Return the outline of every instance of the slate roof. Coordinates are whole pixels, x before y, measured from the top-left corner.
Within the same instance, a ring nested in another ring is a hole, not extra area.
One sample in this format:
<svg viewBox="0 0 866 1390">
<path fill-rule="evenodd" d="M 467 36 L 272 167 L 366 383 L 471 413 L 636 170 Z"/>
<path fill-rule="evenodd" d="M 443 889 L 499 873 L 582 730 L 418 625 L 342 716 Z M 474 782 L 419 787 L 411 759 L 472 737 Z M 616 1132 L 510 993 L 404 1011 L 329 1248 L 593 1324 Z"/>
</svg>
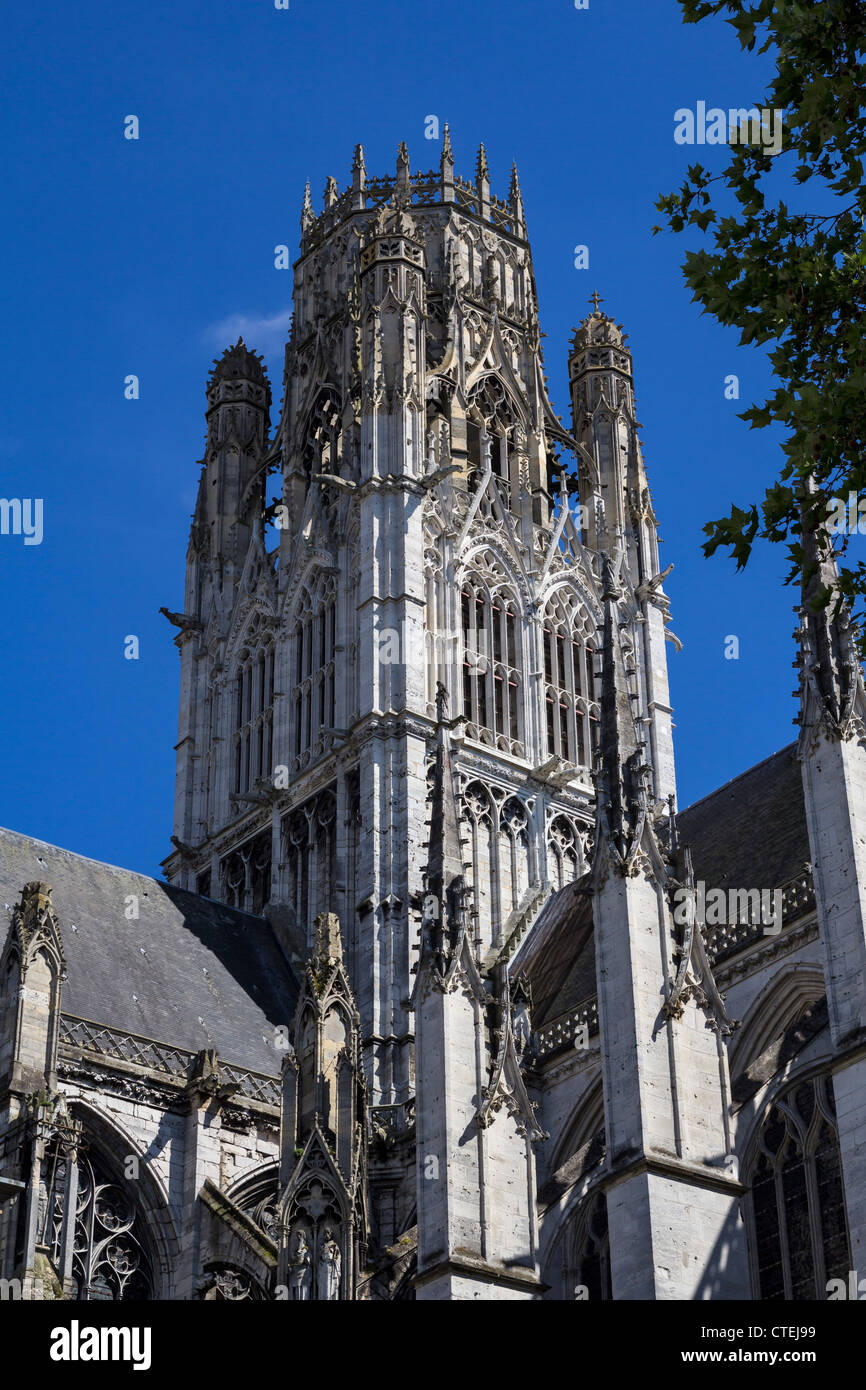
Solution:
<svg viewBox="0 0 866 1390">
<path fill-rule="evenodd" d="M 800 767 L 796 759 L 796 745 L 792 743 L 679 813 L 678 824 L 680 843 L 691 846 L 695 876 L 709 887 L 778 888 L 802 874 L 810 858 Z M 571 885 L 550 896 L 512 967 L 512 977 L 526 970 L 532 989 L 532 1022 L 536 1029 L 570 1011 L 596 994 L 595 959 L 590 898 Z"/>
<path fill-rule="evenodd" d="M 543 907 L 524 947 L 517 955 L 511 969 L 513 979 L 525 971 L 530 981 L 532 997 L 532 1026 L 536 1029 L 594 995 L 596 991 L 595 957 L 592 927 L 592 900 L 587 894 L 578 892 L 574 883 L 552 894 Z"/>
<path fill-rule="evenodd" d="M 62 995 L 62 1012 L 191 1051 L 214 1047 L 224 1062 L 278 1076 L 280 1057 L 267 1042 L 277 1024 L 291 1024 L 298 993 L 297 981 L 267 921 L 136 873 L 104 864 L 8 830 L 0 829 L 0 953 L 7 939 L 12 911 L 26 883 L 38 880 L 51 885 L 53 906 L 59 921 L 68 972 Z M 127 920 L 123 912 L 127 895 L 139 896 L 139 920 Z"/>
<path fill-rule="evenodd" d="M 796 744 L 792 743 L 690 806 L 677 816 L 680 842 L 692 847 L 695 875 L 710 887 L 777 888 L 802 874 L 810 855 L 800 767 L 796 759 Z"/>
</svg>

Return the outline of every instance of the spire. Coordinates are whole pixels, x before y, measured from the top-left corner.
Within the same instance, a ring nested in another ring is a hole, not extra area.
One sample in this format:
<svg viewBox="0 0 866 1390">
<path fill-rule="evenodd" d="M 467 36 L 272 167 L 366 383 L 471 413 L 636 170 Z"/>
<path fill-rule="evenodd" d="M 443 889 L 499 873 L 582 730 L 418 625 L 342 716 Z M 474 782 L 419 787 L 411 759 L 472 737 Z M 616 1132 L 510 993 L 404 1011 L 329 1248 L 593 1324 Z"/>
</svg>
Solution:
<svg viewBox="0 0 866 1390">
<path fill-rule="evenodd" d="M 444 127 L 442 152 L 440 166 L 441 197 L 443 202 L 454 202 L 454 161 L 449 126 L 447 122 Z"/>
<path fill-rule="evenodd" d="M 515 234 L 525 238 L 526 231 L 525 216 L 517 166 L 515 161 L 512 165 L 510 189 L 510 208 L 513 220 Z"/>
<path fill-rule="evenodd" d="M 489 219 L 490 213 L 490 187 L 488 161 L 483 142 L 479 147 L 476 165 L 476 185 L 478 197 L 478 211 L 481 218 Z"/>
<path fill-rule="evenodd" d="M 363 209 L 366 205 L 366 167 L 363 147 L 360 143 L 355 146 L 352 164 L 352 189 L 353 193 L 352 204 L 353 209 Z"/>
<path fill-rule="evenodd" d="M 311 195 L 311 187 L 309 179 L 305 185 L 301 216 L 301 227 L 302 235 L 305 234 L 308 228 L 314 219 Z"/>
<path fill-rule="evenodd" d="M 824 516 L 820 514 L 823 499 L 811 477 L 807 480 L 801 507 L 802 551 L 800 653 L 797 664 L 801 667 L 801 704 L 800 721 L 804 731 L 816 724 L 822 725 L 826 734 L 833 739 L 848 736 L 858 702 L 863 713 L 863 677 L 856 645 L 856 632 L 848 606 L 839 595 L 838 571 Z M 815 702 L 818 710 L 809 709 Z"/>
</svg>

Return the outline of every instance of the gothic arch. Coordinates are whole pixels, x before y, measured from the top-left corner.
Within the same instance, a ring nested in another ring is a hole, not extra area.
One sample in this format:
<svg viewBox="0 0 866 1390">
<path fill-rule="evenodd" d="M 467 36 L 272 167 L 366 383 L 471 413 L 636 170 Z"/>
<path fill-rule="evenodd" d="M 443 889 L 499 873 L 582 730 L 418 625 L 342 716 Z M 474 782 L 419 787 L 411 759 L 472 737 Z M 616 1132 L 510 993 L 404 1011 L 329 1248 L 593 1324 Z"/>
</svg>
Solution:
<svg viewBox="0 0 866 1390">
<path fill-rule="evenodd" d="M 303 769 L 324 752 L 326 733 L 334 727 L 336 703 L 336 663 L 338 586 L 334 573 L 317 567 L 309 571 L 298 587 L 287 615 L 290 635 L 287 645 L 288 673 L 289 765 L 292 775 Z"/>
<path fill-rule="evenodd" d="M 750 1142 L 741 1174 L 748 1190 L 744 1204 L 751 1276 L 755 1298 L 763 1300 L 822 1299 L 829 1279 L 847 1279 L 851 1260 L 832 1076 L 827 1070 L 816 1069 L 789 1080 L 762 1109 Z"/>
<path fill-rule="evenodd" d="M 501 940 L 504 924 L 522 903 L 533 879 L 533 820 L 530 806 L 520 798 L 504 789 L 486 784 L 477 778 L 466 783 L 461 800 L 463 818 L 469 827 L 472 891 L 477 927 L 486 945 L 496 944 Z"/>
<path fill-rule="evenodd" d="M 339 443 L 342 430 L 343 407 L 339 391 L 330 381 L 321 379 L 321 374 L 317 369 L 321 362 L 319 351 L 310 371 L 311 387 L 307 398 L 298 413 L 298 424 L 295 436 L 297 449 L 302 454 L 302 465 L 309 471 L 310 459 L 307 452 L 315 445 L 321 455 L 322 448 L 333 448 L 335 442 Z M 320 471 L 338 471 L 335 465 Z M 330 459 L 332 466 L 337 464 L 337 457 Z"/>
<path fill-rule="evenodd" d="M 555 1173 L 574 1155 L 585 1146 L 591 1144 L 599 1130 L 604 1131 L 603 1079 L 600 1074 L 584 1092 L 571 1120 L 565 1127 L 556 1145 L 550 1166 L 550 1172 Z"/>
<path fill-rule="evenodd" d="M 586 832 L 575 818 L 562 811 L 550 808 L 546 836 L 547 872 L 552 889 L 556 891 L 579 879 L 585 870 L 586 864 L 585 844 Z"/>
<path fill-rule="evenodd" d="M 276 1161 L 258 1165 L 254 1169 L 246 1171 L 229 1184 L 225 1193 L 233 1203 L 248 1215 L 263 1232 L 276 1243 L 279 1235 L 279 1165 Z"/>
<path fill-rule="evenodd" d="M 336 910 L 336 799 L 334 787 L 327 787 L 298 807 L 294 808 L 283 817 L 281 829 L 282 856 L 285 867 L 285 897 L 298 927 L 304 930 L 311 945 L 314 919 L 319 913 Z"/>
<path fill-rule="evenodd" d="M 242 602 L 236 611 L 226 645 L 224 663 L 226 670 L 231 672 L 237 662 L 239 651 L 248 644 L 252 635 L 251 630 L 256 623 L 259 631 L 269 629 L 273 635 L 277 622 L 277 617 L 272 607 L 259 596 Z"/>
<path fill-rule="evenodd" d="M 72 1116 L 82 1121 L 84 1142 L 96 1158 L 95 1174 L 108 1179 L 109 1183 L 130 1198 L 140 1228 L 136 1230 L 136 1222 L 124 1223 L 141 1242 L 148 1260 L 152 1291 L 150 1297 L 155 1300 L 173 1297 L 172 1274 L 178 1267 L 180 1244 L 172 1217 L 165 1183 L 147 1159 L 156 1139 L 151 1141 L 150 1149 L 144 1152 L 115 1116 L 109 1116 L 81 1097 L 69 1097 L 69 1109 Z M 138 1162 L 138 1177 L 134 1181 L 124 1177 L 125 1165 L 133 1156 Z"/>
<path fill-rule="evenodd" d="M 459 619 L 462 638 L 462 708 L 467 721 L 467 737 L 524 758 L 530 735 L 528 724 L 527 660 L 524 609 L 519 586 L 510 567 L 493 546 L 477 546 L 459 563 L 457 580 L 460 608 Z"/>
<path fill-rule="evenodd" d="M 730 1064 L 732 1077 L 744 1072 L 807 1008 L 820 1000 L 825 994 L 824 976 L 820 966 L 801 962 L 780 971 L 772 977 L 752 1003 L 731 1045 Z"/>
<path fill-rule="evenodd" d="M 258 780 L 271 781 L 273 777 L 273 711 L 277 652 L 274 615 L 258 604 L 247 615 L 240 627 L 237 640 L 231 643 L 226 664 L 227 680 L 222 689 L 231 701 L 232 759 L 231 791 L 245 794 Z"/>
<path fill-rule="evenodd" d="M 576 586 L 562 583 L 552 587 L 539 607 L 541 631 L 542 667 L 544 674 L 544 724 L 546 753 L 574 766 L 588 768 L 592 766 L 600 713 L 596 695 L 594 662 L 599 640 L 597 628 Z"/>
</svg>

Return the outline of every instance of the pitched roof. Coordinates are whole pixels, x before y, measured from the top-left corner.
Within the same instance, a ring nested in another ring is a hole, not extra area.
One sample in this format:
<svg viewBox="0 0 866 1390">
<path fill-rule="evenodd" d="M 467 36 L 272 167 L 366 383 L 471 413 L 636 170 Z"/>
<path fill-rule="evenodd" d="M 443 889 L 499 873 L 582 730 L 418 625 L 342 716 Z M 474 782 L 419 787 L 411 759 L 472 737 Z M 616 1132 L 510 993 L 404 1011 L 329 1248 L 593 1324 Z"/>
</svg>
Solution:
<svg viewBox="0 0 866 1390">
<path fill-rule="evenodd" d="M 544 904 L 524 948 L 517 954 L 511 972 L 514 978 L 525 971 L 530 981 L 532 1000 L 532 1025 L 537 1029 L 550 1019 L 557 1017 L 593 995 L 596 990 L 595 957 L 592 930 L 592 900 L 588 895 L 578 892 L 576 884 L 570 884 L 551 895 Z"/>
<path fill-rule="evenodd" d="M 796 756 L 796 744 L 791 744 L 712 792 L 679 814 L 678 829 L 681 844 L 691 846 L 695 876 L 709 887 L 778 888 L 802 874 L 810 855 L 800 768 Z M 591 898 L 571 884 L 547 899 L 513 966 L 512 975 L 526 971 L 532 987 L 532 1021 L 535 1029 L 575 1008 L 596 993 L 595 961 Z"/>
<path fill-rule="evenodd" d="M 213 1047 L 225 1062 L 278 1076 L 280 1056 L 268 1042 L 276 1025 L 291 1023 L 298 992 L 296 979 L 267 921 L 137 873 L 104 864 L 8 830 L 0 829 L 0 952 L 6 941 L 11 914 L 25 884 L 37 880 L 51 885 L 53 906 L 59 921 L 68 971 L 62 994 L 62 1012 L 192 1051 Z M 139 920 L 127 920 L 124 910 L 130 894 L 138 898 Z"/>
<path fill-rule="evenodd" d="M 791 744 L 691 805 L 678 816 L 679 842 L 692 848 L 695 875 L 710 887 L 779 888 L 802 873 L 810 857 L 800 766 L 796 758 L 796 744 Z"/>
</svg>

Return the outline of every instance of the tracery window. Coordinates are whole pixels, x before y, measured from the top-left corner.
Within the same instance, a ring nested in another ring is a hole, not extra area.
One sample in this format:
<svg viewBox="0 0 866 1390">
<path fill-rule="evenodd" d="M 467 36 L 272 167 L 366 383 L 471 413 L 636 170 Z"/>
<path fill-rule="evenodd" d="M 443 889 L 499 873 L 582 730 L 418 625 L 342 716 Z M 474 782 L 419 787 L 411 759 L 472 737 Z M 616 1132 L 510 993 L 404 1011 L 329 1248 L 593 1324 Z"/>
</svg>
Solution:
<svg viewBox="0 0 866 1390">
<path fill-rule="evenodd" d="M 329 389 L 320 392 L 308 419 L 303 457 L 304 469 L 310 478 L 318 473 L 329 473 L 338 474 L 341 456 L 342 414 L 336 393 Z"/>
<path fill-rule="evenodd" d="M 479 575 L 471 573 L 465 577 L 461 594 L 463 649 L 463 711 L 468 721 L 467 733 L 469 737 L 502 749 L 519 757 L 525 756 L 522 638 L 519 604 L 505 587 L 492 587 Z"/>
<path fill-rule="evenodd" d="M 532 876 L 530 843 L 531 820 L 529 807 L 517 797 L 509 796 L 500 788 L 486 787 L 476 780 L 466 786 L 462 796 L 463 816 L 469 827 L 472 901 L 477 930 L 485 946 L 501 942 L 508 918 L 525 904 Z"/>
<path fill-rule="evenodd" d="M 228 855 L 219 865 L 222 882 L 222 898 L 229 906 L 259 915 L 270 900 L 271 892 L 272 839 L 270 829 L 266 829 L 242 844 Z"/>
<path fill-rule="evenodd" d="M 77 1298 L 122 1301 L 151 1300 L 154 1296 L 153 1271 L 144 1225 L 132 1194 L 133 1183 L 114 1181 L 96 1154 L 79 1151 L 75 1160 L 66 1156 L 62 1142 L 53 1140 L 43 1164 L 38 1215 L 40 1244 L 47 1247 L 55 1272 L 61 1269 L 65 1203 L 69 1189 L 69 1164 L 75 1161 L 77 1168 L 77 1193 L 72 1275 L 78 1286 Z"/>
<path fill-rule="evenodd" d="M 245 642 L 239 654 L 234 685 L 235 719 L 234 748 L 234 789 L 236 793 L 248 792 L 259 778 L 269 780 L 272 776 L 273 699 L 274 693 L 274 660 L 275 652 L 272 632 L 261 614 L 254 614 L 248 629 Z"/>
<path fill-rule="evenodd" d="M 592 623 L 575 594 L 566 588 L 560 588 L 548 603 L 543 617 L 542 632 L 545 685 L 545 708 L 547 752 L 573 765 L 585 768 L 590 766 L 596 743 L 599 708 L 593 697 L 593 661 L 595 649 L 595 633 Z"/>
<path fill-rule="evenodd" d="M 756 1153 L 749 1172 L 749 1233 L 753 1268 L 761 1300 L 813 1300 L 826 1298 L 826 1283 L 833 1278 L 846 1278 L 851 1267 L 838 1139 L 831 1077 L 819 1076 L 795 1085 L 769 1108 L 759 1128 Z"/>
<path fill-rule="evenodd" d="M 575 823 L 567 816 L 560 814 L 553 817 L 549 825 L 547 838 L 548 854 L 548 876 L 553 889 L 557 890 L 578 879 L 583 871 L 584 856 L 579 833 Z"/>
<path fill-rule="evenodd" d="M 510 459 L 512 435 L 519 417 L 510 396 L 503 383 L 494 375 L 487 375 L 476 384 L 470 393 L 467 409 L 467 454 L 469 487 L 472 492 L 486 470 L 488 456 L 493 474 L 498 479 L 505 506 L 511 506 Z"/>
<path fill-rule="evenodd" d="M 291 711 L 292 752 L 295 770 L 306 765 L 324 750 L 323 732 L 334 728 L 335 706 L 336 584 L 333 577 L 323 578 L 303 590 L 298 607 L 293 637 Z"/>
<path fill-rule="evenodd" d="M 337 910 L 336 891 L 336 799 L 332 789 L 326 789 L 284 819 L 282 828 L 285 866 L 287 878 L 286 885 L 287 901 L 294 911 L 296 923 L 305 931 L 308 943 L 312 945 L 314 920 L 319 913 Z"/>
</svg>

